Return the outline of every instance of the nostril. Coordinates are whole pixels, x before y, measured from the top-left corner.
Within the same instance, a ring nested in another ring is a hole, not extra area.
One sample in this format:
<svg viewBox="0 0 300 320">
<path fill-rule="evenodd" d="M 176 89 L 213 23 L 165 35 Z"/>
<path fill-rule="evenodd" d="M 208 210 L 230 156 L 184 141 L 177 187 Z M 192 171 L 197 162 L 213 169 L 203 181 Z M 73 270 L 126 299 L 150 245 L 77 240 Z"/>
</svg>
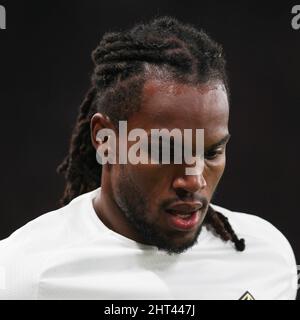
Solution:
<svg viewBox="0 0 300 320">
<path fill-rule="evenodd" d="M 182 188 L 177 188 L 179 189 L 175 189 L 176 194 L 180 199 L 184 199 L 190 197 L 191 195 L 191 193 L 186 190 Z"/>
</svg>

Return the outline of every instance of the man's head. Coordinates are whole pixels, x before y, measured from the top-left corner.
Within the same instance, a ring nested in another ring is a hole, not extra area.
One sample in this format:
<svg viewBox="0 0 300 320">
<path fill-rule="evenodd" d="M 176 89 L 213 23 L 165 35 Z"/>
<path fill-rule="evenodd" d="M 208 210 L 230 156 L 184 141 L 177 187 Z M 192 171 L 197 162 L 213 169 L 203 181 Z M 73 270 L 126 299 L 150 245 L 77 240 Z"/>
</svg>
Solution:
<svg viewBox="0 0 300 320">
<path fill-rule="evenodd" d="M 204 129 L 205 164 L 203 172 L 193 175 L 185 175 L 186 163 L 178 164 L 107 164 L 103 166 L 101 185 L 105 193 L 131 228 L 133 235 L 137 234 L 143 241 L 156 246 L 171 253 L 181 253 L 196 242 L 204 219 L 209 211 L 209 203 L 225 168 L 225 147 L 229 137 L 228 126 L 228 89 L 225 65 L 221 47 L 209 38 L 207 34 L 188 25 L 184 25 L 172 18 L 165 17 L 154 20 L 148 24 L 140 24 L 126 32 L 106 34 L 93 54 L 95 69 L 92 79 L 93 85 L 81 107 L 81 110 L 72 140 L 70 154 L 59 169 L 66 172 L 67 182 L 63 204 L 80 194 L 100 186 L 101 168 L 96 161 L 95 149 L 100 145 L 96 138 L 98 130 L 105 128 L 111 128 L 117 132 L 119 120 L 128 120 L 128 131 L 139 127 L 148 132 L 152 129 L 193 129 Z M 235 234 L 226 229 L 227 220 L 216 213 L 210 207 L 211 213 L 206 219 L 214 227 L 224 240 L 234 240 Z M 180 229 L 174 221 L 174 205 L 181 214 L 197 210 L 196 223 L 187 230 Z M 168 211 L 173 206 L 172 214 Z"/>
<path fill-rule="evenodd" d="M 225 164 L 225 147 L 228 137 L 228 106 L 226 90 L 221 82 L 214 82 L 209 84 L 194 86 L 165 81 L 154 80 L 146 80 L 143 90 L 140 109 L 128 118 L 128 131 L 140 128 L 150 133 L 152 129 L 172 129 L 177 128 L 181 130 L 191 129 L 194 134 L 198 128 L 204 128 L 205 164 L 203 172 L 195 175 L 186 175 L 185 170 L 188 165 L 184 162 L 180 164 L 154 164 L 150 163 L 146 164 L 116 164 L 103 167 L 102 185 L 111 196 L 117 205 L 119 209 L 142 236 L 143 240 L 160 248 L 173 252 L 180 252 L 194 244 L 200 231 L 201 226 L 214 191 L 222 175 Z M 182 230 L 172 224 L 171 215 L 166 211 L 169 207 L 181 202 L 181 213 L 190 212 L 196 206 L 202 206 L 198 212 L 199 218 L 198 222 L 189 230 Z M 96 141 L 97 131 L 108 126 L 99 113 L 92 117 L 92 137 L 96 150 L 99 145 Z M 131 148 L 134 142 L 128 141 L 127 149 Z M 194 150 L 196 137 L 192 135 Z M 149 147 L 149 159 L 151 155 Z"/>
</svg>

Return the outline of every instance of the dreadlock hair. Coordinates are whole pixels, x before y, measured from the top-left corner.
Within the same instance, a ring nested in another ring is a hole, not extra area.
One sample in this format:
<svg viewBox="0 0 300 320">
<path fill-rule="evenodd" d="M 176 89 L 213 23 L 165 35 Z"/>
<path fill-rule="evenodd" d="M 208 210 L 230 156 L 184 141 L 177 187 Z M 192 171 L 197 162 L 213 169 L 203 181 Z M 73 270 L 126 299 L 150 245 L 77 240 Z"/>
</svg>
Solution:
<svg viewBox="0 0 300 320">
<path fill-rule="evenodd" d="M 90 135 L 90 119 L 97 112 L 107 115 L 115 126 L 118 129 L 118 121 L 128 119 L 131 114 L 139 110 L 141 104 L 142 92 L 145 81 L 151 78 L 175 81 L 181 83 L 195 85 L 213 80 L 220 80 L 224 85 L 229 96 L 228 82 L 225 67 L 226 62 L 223 56 L 222 47 L 214 41 L 202 30 L 198 30 L 190 25 L 182 23 L 171 17 L 159 17 L 146 24 L 142 23 L 136 25 L 131 29 L 121 32 L 112 32 L 104 34 L 98 46 L 92 53 L 92 59 L 95 66 L 91 81 L 91 87 L 88 91 L 80 107 L 78 118 L 71 139 L 69 153 L 58 168 L 58 172 L 64 174 L 66 181 L 64 193 L 60 204 L 65 205 L 80 194 L 85 193 L 97 188 L 101 185 L 101 166 L 96 160 L 95 151 L 92 145 Z M 238 251 L 243 251 L 245 247 L 244 239 L 238 239 L 227 218 L 210 206 L 205 221 L 224 241 L 232 241 Z"/>
</svg>

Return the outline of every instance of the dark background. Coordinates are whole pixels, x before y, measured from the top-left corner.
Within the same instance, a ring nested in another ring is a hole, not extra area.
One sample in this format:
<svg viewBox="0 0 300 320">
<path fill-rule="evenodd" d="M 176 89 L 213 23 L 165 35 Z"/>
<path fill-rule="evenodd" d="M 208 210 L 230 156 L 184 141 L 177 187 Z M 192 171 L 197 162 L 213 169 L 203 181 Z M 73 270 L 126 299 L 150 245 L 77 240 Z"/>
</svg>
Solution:
<svg viewBox="0 0 300 320">
<path fill-rule="evenodd" d="M 299 121 L 297 116 L 300 105 L 300 30 L 293 30 L 291 26 L 291 9 L 297 2 L 281 1 L 277 2 L 179 1 L 104 1 L 98 0 L 76 1 L 0 1 L 7 9 L 7 30 L 0 30 L 0 63 L 1 165 L 0 240 L 30 220 L 48 211 L 58 208 L 58 200 L 62 193 L 64 181 L 56 172 L 56 168 L 66 153 L 72 128 L 82 99 L 89 86 L 89 79 L 92 71 L 91 52 L 96 46 L 104 32 L 131 27 L 133 23 L 160 15 L 171 15 L 202 28 L 223 45 L 226 53 L 232 93 L 230 126 L 232 137 L 227 154 L 228 158 L 227 167 L 216 196 L 216 203 L 232 209 L 256 214 L 268 220 L 284 233 L 293 247 L 298 264 L 300 260 L 300 240 L 299 235 L 300 219 L 298 210 L 299 190 Z"/>
</svg>

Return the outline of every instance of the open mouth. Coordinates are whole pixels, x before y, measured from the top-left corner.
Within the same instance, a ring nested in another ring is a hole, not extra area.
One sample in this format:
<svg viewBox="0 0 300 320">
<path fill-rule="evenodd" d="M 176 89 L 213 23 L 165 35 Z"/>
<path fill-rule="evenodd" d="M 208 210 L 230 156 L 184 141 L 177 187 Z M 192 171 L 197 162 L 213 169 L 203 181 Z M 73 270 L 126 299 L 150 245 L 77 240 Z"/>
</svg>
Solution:
<svg viewBox="0 0 300 320">
<path fill-rule="evenodd" d="M 185 212 L 174 210 L 167 210 L 166 209 L 168 222 L 171 227 L 176 229 L 178 230 L 185 231 L 193 229 L 198 223 L 200 219 L 200 212 L 199 210 L 187 212 Z"/>
<path fill-rule="evenodd" d="M 172 214 L 178 216 L 182 218 L 188 218 L 196 211 L 185 212 L 177 210 L 167 209 L 166 212 L 170 214 Z"/>
</svg>

